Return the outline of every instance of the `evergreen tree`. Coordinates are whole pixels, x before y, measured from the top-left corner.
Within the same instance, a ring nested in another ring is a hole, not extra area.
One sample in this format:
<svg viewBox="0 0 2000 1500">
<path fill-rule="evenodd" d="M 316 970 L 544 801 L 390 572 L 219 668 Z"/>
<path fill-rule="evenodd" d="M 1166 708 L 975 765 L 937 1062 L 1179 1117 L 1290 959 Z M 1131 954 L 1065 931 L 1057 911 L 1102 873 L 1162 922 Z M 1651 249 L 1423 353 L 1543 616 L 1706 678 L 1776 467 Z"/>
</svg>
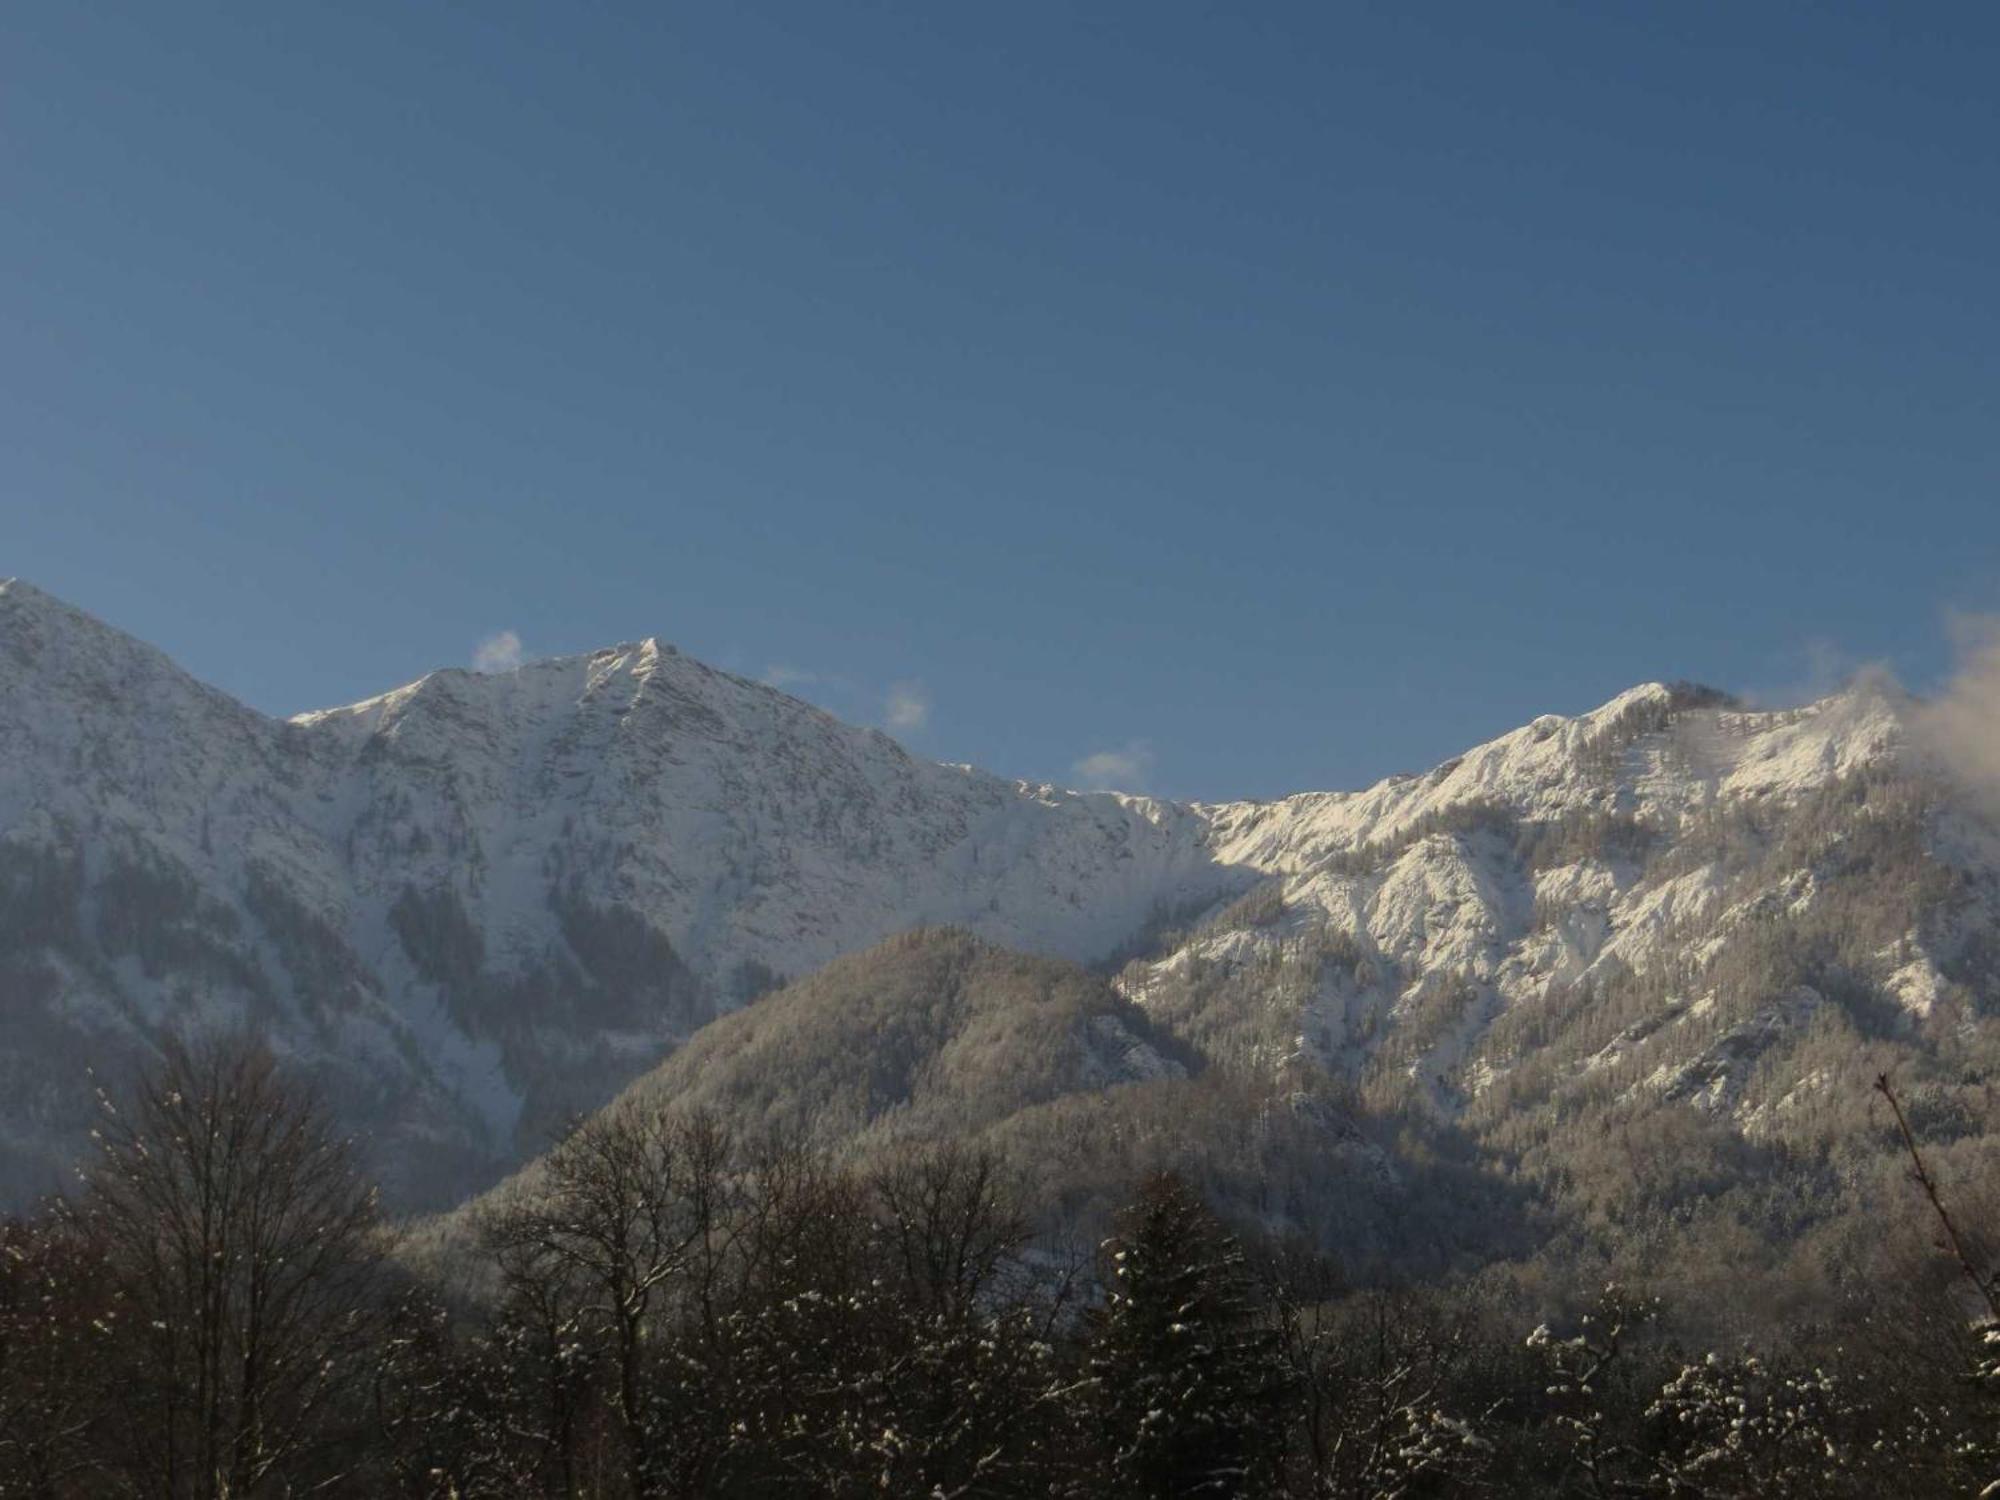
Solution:
<svg viewBox="0 0 2000 1500">
<path fill-rule="evenodd" d="M 1284 1411 L 1279 1359 L 1241 1248 L 1190 1186 L 1175 1174 L 1161 1173 L 1146 1180 L 1105 1248 L 1105 1303 L 1092 1314 L 1091 1389 L 1096 1411 L 1104 1492 L 1133 1497 L 1234 1497 L 1268 1493 L 1280 1466 Z"/>
</svg>

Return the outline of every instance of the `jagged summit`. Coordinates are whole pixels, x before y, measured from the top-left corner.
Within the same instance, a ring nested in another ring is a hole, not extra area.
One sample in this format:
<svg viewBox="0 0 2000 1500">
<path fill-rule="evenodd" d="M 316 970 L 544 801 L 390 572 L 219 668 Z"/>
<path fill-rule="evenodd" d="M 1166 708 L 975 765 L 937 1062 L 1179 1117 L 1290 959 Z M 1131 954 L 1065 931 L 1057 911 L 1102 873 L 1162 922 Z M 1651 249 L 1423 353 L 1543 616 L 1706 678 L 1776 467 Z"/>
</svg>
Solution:
<svg viewBox="0 0 2000 1500">
<path fill-rule="evenodd" d="M 582 710 L 607 701 L 628 709 L 631 700 L 619 686 L 626 683 L 630 694 L 663 693 L 781 703 L 790 711 L 835 725 L 840 722 L 824 711 L 777 688 L 707 666 L 656 637 L 581 652 L 533 659 L 499 672 L 452 667 L 438 669 L 396 689 L 351 704 L 299 713 L 289 721 L 300 726 L 372 733 L 387 730 L 411 712 L 460 710 L 503 716 Z"/>
</svg>

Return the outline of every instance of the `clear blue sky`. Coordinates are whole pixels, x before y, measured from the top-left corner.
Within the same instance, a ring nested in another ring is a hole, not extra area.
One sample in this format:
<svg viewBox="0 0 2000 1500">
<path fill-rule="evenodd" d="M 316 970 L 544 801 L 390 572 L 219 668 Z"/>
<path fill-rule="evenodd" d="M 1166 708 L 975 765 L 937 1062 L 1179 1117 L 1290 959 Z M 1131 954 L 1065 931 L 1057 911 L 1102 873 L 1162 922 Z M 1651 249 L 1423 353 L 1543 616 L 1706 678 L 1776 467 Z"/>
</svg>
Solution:
<svg viewBox="0 0 2000 1500">
<path fill-rule="evenodd" d="M 880 723 L 897 683 L 929 704 L 916 751 L 1059 780 L 1091 753 L 1148 744 L 1152 788 L 1179 796 L 1265 795 L 1414 769 L 1541 712 L 1580 710 L 1643 678 L 1688 676 L 1767 693 L 1792 691 L 1845 659 L 1886 659 L 1919 685 L 1945 669 L 1943 611 L 2000 609 L 2000 9 L 1990 5 L 928 5 L 79 5 L 9 5 L 0 29 L 0 569 L 29 579 L 168 649 L 195 673 L 272 712 L 345 701 L 452 663 L 503 629 L 540 655 L 653 634 L 751 676 L 774 668 L 839 713 Z"/>
</svg>

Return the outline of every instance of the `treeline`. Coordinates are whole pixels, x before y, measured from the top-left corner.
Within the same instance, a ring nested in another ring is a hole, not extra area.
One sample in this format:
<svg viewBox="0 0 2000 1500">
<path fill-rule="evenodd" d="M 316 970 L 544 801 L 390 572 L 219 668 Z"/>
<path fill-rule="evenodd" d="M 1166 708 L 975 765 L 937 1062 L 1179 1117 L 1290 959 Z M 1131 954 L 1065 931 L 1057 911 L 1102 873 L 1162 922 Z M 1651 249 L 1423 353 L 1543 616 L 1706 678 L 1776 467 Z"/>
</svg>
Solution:
<svg viewBox="0 0 2000 1500">
<path fill-rule="evenodd" d="M 510 1192 L 420 1254 L 390 1226 L 320 1106 L 254 1045 L 176 1046 L 132 1097 L 107 1102 L 98 1147 L 72 1195 L 0 1231 L 0 1496 L 228 1497 L 947 1497 L 1912 1496 L 1991 1493 L 2000 1469 L 2000 1379 L 1981 1339 L 1996 1305 L 1969 1238 L 1938 1212 L 1962 1258 L 1963 1308 L 1942 1296 L 1932 1317 L 1902 1318 L 1886 1294 L 1879 1328 L 1844 1346 L 1693 1352 L 1676 1345 L 1671 1312 L 1613 1288 L 1583 1316 L 1529 1320 L 1491 1278 L 1447 1288 L 1356 1291 L 1323 1256 L 1233 1233 L 1180 1177 L 1160 1172 L 1138 1182 L 1102 1245 L 1072 1247 L 1037 1232 L 1032 1188 L 991 1156 L 953 1145 L 914 1150 L 861 1173 L 793 1140 L 741 1140 L 706 1115 L 637 1106 L 586 1120 Z"/>
</svg>

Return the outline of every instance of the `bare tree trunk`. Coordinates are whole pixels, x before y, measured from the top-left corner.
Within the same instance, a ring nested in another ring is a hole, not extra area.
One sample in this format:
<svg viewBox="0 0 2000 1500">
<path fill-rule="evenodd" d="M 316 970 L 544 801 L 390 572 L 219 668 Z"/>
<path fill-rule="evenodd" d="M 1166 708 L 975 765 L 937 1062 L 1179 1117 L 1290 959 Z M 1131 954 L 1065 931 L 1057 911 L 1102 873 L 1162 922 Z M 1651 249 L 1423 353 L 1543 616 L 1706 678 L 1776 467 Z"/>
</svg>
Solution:
<svg viewBox="0 0 2000 1500">
<path fill-rule="evenodd" d="M 245 1497 L 302 1460 L 321 1435 L 329 1408 L 370 1326 L 380 1250 L 375 1191 L 360 1180 L 318 1100 L 282 1075 L 268 1052 L 245 1038 L 168 1046 L 161 1066 L 122 1110 L 107 1099 L 101 1151 L 75 1212 L 106 1248 L 108 1274 L 129 1307 L 115 1354 L 124 1419 L 117 1435 L 122 1465 L 140 1490 L 175 1497 Z"/>
<path fill-rule="evenodd" d="M 1946 1244 L 1959 1266 L 1984 1301 L 1990 1320 L 2000 1326 L 2000 1278 L 1987 1275 L 1973 1262 L 1948 1211 L 1938 1187 L 1925 1162 L 1901 1105 L 1886 1074 L 1879 1074 L 1873 1086 L 1887 1101 L 1912 1164 L 1912 1177 L 1925 1195 L 1942 1229 Z"/>
</svg>

